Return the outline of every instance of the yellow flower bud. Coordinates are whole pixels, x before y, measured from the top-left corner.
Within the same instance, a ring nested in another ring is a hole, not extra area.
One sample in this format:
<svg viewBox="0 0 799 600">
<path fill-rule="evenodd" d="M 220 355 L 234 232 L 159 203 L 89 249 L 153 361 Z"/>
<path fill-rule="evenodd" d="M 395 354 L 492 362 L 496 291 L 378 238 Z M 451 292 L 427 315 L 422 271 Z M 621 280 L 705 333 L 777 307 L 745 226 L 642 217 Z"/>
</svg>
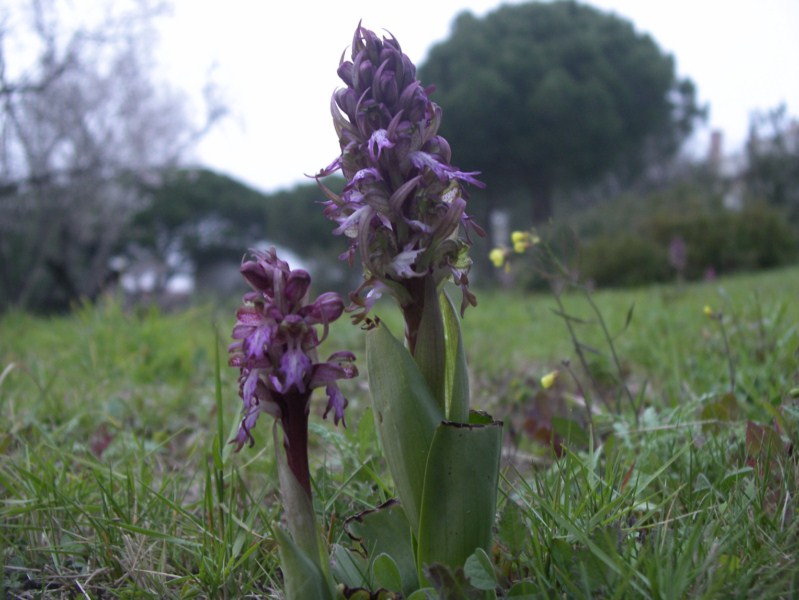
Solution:
<svg viewBox="0 0 799 600">
<path fill-rule="evenodd" d="M 705 305 L 703 311 L 706 317 L 711 317 L 711 318 L 715 316 L 715 313 L 713 309 L 710 305 Z"/>
<path fill-rule="evenodd" d="M 530 231 L 514 231 L 511 235 L 511 240 L 514 252 L 521 254 L 525 252 L 530 247 L 540 243 L 540 237 L 532 230 Z"/>
<path fill-rule="evenodd" d="M 511 235 L 511 240 L 514 246 L 521 243 L 527 243 L 529 237 L 529 233 L 524 231 L 514 231 Z"/>
<path fill-rule="evenodd" d="M 504 264 L 506 257 L 506 253 L 504 249 L 500 248 L 494 248 L 489 254 L 489 258 L 496 268 L 500 268 Z"/>
<path fill-rule="evenodd" d="M 556 381 L 559 375 L 559 370 L 555 370 L 545 375 L 541 379 L 541 384 L 544 389 L 548 389 L 552 387 Z"/>
</svg>

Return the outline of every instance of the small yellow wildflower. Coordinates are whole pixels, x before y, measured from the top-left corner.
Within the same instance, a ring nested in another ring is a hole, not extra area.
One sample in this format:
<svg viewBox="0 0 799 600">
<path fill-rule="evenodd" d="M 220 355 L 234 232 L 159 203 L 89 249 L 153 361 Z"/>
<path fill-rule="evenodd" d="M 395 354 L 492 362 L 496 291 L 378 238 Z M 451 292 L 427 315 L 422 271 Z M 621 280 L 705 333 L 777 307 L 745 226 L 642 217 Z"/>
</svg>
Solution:
<svg viewBox="0 0 799 600">
<path fill-rule="evenodd" d="M 522 231 L 514 231 L 511 235 L 511 239 L 513 246 L 514 252 L 521 254 L 526 251 L 530 244 L 529 241 L 529 233 Z"/>
<path fill-rule="evenodd" d="M 552 387 L 556 381 L 559 375 L 559 370 L 555 370 L 541 377 L 541 384 L 544 389 L 548 389 Z"/>
<path fill-rule="evenodd" d="M 705 315 L 706 316 L 711 318 L 715 316 L 715 313 L 713 309 L 710 305 L 705 305 L 703 311 Z"/>
<path fill-rule="evenodd" d="M 506 259 L 506 253 L 504 249 L 500 248 L 495 248 L 489 252 L 489 258 L 496 268 L 502 267 Z"/>
<path fill-rule="evenodd" d="M 511 235 L 511 241 L 513 245 L 514 252 L 521 254 L 525 252 L 527 249 L 539 243 L 541 238 L 533 231 L 514 231 Z"/>
<path fill-rule="evenodd" d="M 526 242 L 529 238 L 529 233 L 525 231 L 514 231 L 511 235 L 511 241 L 515 244 L 520 243 L 524 241 Z"/>
</svg>

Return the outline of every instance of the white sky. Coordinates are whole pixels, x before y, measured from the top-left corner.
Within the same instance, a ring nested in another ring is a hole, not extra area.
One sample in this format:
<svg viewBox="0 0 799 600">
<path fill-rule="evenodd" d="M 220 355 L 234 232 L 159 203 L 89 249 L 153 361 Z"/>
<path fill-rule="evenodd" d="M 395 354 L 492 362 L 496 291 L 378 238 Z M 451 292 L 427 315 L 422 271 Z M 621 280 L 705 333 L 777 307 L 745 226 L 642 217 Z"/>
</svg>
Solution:
<svg viewBox="0 0 799 600">
<path fill-rule="evenodd" d="M 174 84 L 188 90 L 200 90 L 211 66 L 232 113 L 197 149 L 197 161 L 241 179 L 265 192 L 297 184 L 330 162 L 339 151 L 329 112 L 330 95 L 340 83 L 335 73 L 342 52 L 348 49 L 358 20 L 373 31 L 390 30 L 416 64 L 422 63 L 431 44 L 447 39 L 454 16 L 467 9 L 480 17 L 502 4 L 497 0 L 406 0 L 389 3 L 378 0 L 301 1 L 227 0 L 221 3 L 202 0 L 175 0 L 174 16 L 164 23 L 160 54 Z M 721 128 L 725 135 L 725 152 L 740 148 L 746 136 L 751 112 L 787 104 L 790 115 L 799 116 L 799 0 L 590 0 L 586 3 L 630 19 L 638 31 L 651 34 L 662 49 L 676 56 L 678 75 L 690 77 L 697 85 L 700 102 L 710 104 L 709 128 Z M 707 131 L 700 133 L 693 145 L 695 152 L 703 152 Z"/>
</svg>

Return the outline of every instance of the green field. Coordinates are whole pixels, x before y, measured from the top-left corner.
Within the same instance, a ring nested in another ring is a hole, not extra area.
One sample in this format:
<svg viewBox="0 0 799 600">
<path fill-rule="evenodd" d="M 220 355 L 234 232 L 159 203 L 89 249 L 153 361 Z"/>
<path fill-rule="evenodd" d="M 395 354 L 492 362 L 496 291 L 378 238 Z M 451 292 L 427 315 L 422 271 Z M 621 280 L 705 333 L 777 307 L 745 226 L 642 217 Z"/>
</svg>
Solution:
<svg viewBox="0 0 799 600">
<path fill-rule="evenodd" d="M 472 377 L 472 403 L 506 421 L 506 452 L 493 557 L 499 598 L 516 581 L 530 581 L 528 598 L 794 598 L 799 596 L 799 464 L 792 440 L 799 438 L 799 268 L 695 284 L 565 295 L 561 311 L 552 295 L 485 292 L 463 322 Z M 124 310 L 110 298 L 97 306 L 77 307 L 70 316 L 41 318 L 13 312 L 0 318 L 0 591 L 3 598 L 281 598 L 279 563 L 271 528 L 281 520 L 269 423 L 264 415 L 256 432 L 257 446 L 235 454 L 228 444 L 238 420 L 237 373 L 226 366 L 226 347 L 237 299 L 231 299 L 229 311 L 206 305 L 167 315 L 153 309 Z M 345 430 L 312 418 L 314 490 L 319 520 L 329 544 L 349 542 L 341 524 L 347 516 L 387 500 L 391 485 L 374 436 L 364 376 L 341 385 L 351 401 Z M 362 361 L 363 332 L 342 320 L 333 327 L 327 346 L 351 348 Z M 560 374 L 553 388 L 543 389 L 539 378 L 557 368 Z M 399 327 L 395 314 L 381 314 L 391 327 Z"/>
</svg>

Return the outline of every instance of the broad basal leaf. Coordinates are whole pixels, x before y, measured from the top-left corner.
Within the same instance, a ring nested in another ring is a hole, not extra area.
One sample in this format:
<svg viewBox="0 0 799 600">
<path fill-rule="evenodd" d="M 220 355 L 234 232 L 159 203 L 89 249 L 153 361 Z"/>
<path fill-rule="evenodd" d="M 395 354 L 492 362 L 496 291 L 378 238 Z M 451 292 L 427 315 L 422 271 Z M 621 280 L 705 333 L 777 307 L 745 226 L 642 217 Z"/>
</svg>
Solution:
<svg viewBox="0 0 799 600">
<path fill-rule="evenodd" d="M 494 422 L 488 425 L 470 425 L 442 422 L 436 430 L 427 465 L 417 551 L 417 568 L 420 572 L 425 565 L 439 563 L 460 567 L 477 548 L 489 550 L 491 542 L 491 534 L 495 516 L 499 463 L 501 452 L 502 422 Z"/>
<path fill-rule="evenodd" d="M 403 508 L 413 531 L 418 530 L 420 507 L 428 453 L 434 433 L 443 416 L 435 398 L 409 352 L 390 332 L 383 323 L 366 333 L 366 347 L 369 385 L 372 398 L 375 422 L 388 464 Z"/>
</svg>

